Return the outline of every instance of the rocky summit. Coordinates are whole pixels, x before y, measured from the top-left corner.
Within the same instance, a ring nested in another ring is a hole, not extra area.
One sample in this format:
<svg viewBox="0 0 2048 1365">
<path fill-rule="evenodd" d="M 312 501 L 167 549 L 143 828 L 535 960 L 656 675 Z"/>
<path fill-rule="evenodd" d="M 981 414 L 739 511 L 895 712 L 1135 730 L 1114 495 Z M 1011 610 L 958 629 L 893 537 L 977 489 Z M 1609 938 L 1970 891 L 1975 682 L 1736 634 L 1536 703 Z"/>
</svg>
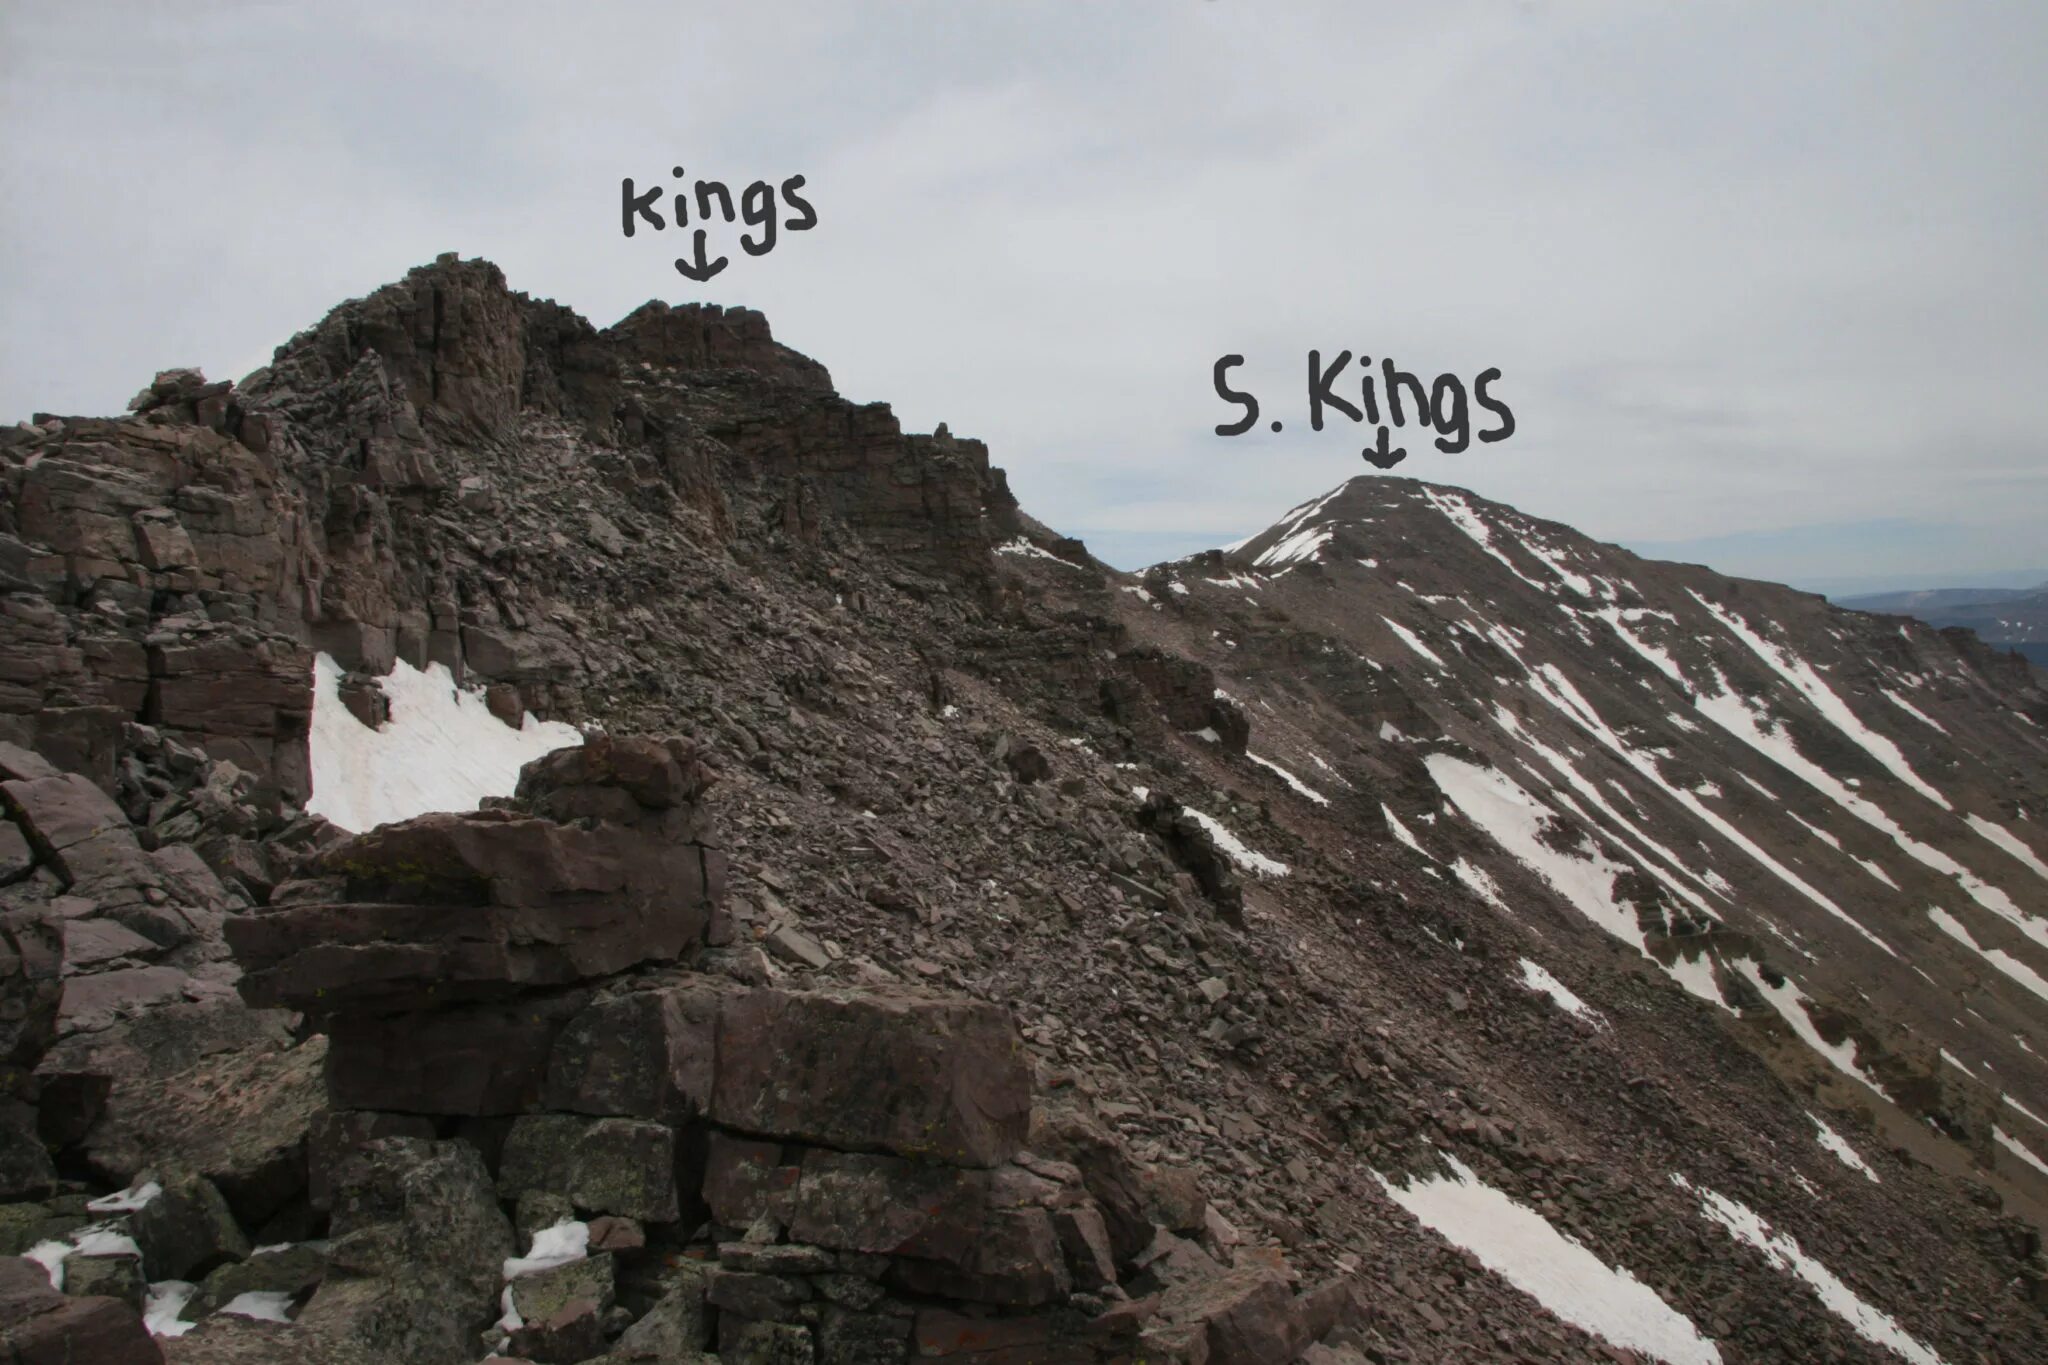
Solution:
<svg viewBox="0 0 2048 1365">
<path fill-rule="evenodd" d="M 448 256 L 332 313 L 238 385 L 165 370 L 116 418 L 37 414 L 0 438 L 0 1361 L 725 1363 L 729 1365 L 1357 1365 L 1361 1362 L 2048 1361 L 2048 693 L 2026 663 L 1971 636 L 1625 552 L 1450 487 L 1377 476 L 1340 484 L 1241 544 L 1125 575 L 1023 513 L 982 445 L 849 401 L 751 311 L 649 303 L 608 329 L 511 290 L 495 266 Z"/>
</svg>

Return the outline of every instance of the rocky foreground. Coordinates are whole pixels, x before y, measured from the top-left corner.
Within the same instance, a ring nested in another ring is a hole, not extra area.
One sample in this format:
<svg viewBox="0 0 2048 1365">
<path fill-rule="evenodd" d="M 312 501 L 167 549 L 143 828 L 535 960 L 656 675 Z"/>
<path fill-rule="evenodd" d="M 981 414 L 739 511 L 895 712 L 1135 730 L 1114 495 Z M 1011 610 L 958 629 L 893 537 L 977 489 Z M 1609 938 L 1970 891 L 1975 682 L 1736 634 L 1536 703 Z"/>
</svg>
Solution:
<svg viewBox="0 0 2048 1365">
<path fill-rule="evenodd" d="M 447 258 L 334 313 L 238 386 L 166 371 L 117 419 L 40 416 L 0 435 L 0 1027 L 0 1359 L 143 1361 L 1133 1362 L 2048 1359 L 2038 1176 L 2024 1161 L 2048 1031 L 2022 980 L 2044 895 L 1974 845 L 1968 813 L 2027 850 L 2026 809 L 2048 785 L 2038 682 L 1968 639 L 1909 632 L 1700 571 L 1626 563 L 1602 599 L 1586 547 L 1429 489 L 1363 480 L 1240 548 L 1129 578 L 1025 517 L 976 441 L 904 434 L 884 406 L 851 404 L 752 313 L 650 304 L 608 330 L 509 290 L 494 266 Z M 428 813 L 352 833 L 316 816 L 317 724 L 393 729 L 400 669 L 478 688 L 505 726 L 538 715 L 586 727 L 472 811 Z M 1898 827 L 1963 875 L 1909 860 L 1783 784 L 1796 768 L 1898 812 L 1900 778 L 1824 727 L 1846 723 L 1728 634 L 1759 600 L 1830 677 L 1902 690 L 1900 760 L 1946 793 Z M 1459 1186 L 1509 1199 L 1657 1301 L 1661 1326 L 1632 1335 L 1418 1221 L 1421 1192 Z M 1689 714 L 1724 714 L 1716 678 L 1791 736 L 1782 772 Z M 1923 898 L 1973 918 L 1968 952 L 1930 921 Z M 1757 1211 L 1769 1232 L 1745 1243 L 1701 1209 Z M 1817 1263 L 1883 1326 L 1786 1270 Z M 346 714 L 316 713 L 316 658 Z M 1570 612 L 1550 579 L 1588 585 Z"/>
</svg>

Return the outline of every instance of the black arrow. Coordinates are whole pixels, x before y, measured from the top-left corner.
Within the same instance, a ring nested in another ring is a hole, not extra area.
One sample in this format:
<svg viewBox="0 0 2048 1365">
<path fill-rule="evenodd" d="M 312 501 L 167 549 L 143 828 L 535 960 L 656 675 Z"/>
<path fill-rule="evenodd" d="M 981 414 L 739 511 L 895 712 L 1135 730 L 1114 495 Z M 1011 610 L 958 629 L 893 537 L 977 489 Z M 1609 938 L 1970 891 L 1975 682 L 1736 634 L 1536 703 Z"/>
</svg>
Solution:
<svg viewBox="0 0 2048 1365">
<path fill-rule="evenodd" d="M 1365 448 L 1362 453 L 1365 460 L 1381 469 L 1388 469 L 1404 460 L 1407 454 L 1405 448 L 1395 447 L 1390 450 L 1390 429 L 1385 426 L 1379 426 L 1377 434 L 1377 448 Z"/>
<path fill-rule="evenodd" d="M 694 262 L 687 258 L 677 258 L 674 263 L 676 270 L 687 278 L 700 283 L 709 280 L 724 269 L 728 263 L 728 258 L 721 256 L 707 263 L 707 233 L 703 228 L 694 232 Z"/>
</svg>

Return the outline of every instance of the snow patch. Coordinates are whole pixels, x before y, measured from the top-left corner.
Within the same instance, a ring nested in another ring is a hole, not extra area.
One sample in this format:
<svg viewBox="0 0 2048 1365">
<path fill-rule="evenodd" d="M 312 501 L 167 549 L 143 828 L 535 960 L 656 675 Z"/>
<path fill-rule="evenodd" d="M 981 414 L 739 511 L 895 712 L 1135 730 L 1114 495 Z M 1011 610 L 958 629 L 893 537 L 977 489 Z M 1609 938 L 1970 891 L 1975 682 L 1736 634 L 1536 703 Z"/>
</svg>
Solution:
<svg viewBox="0 0 2048 1365">
<path fill-rule="evenodd" d="M 390 719 L 377 730 L 365 726 L 339 701 L 339 683 L 344 671 L 332 657 L 322 652 L 315 658 L 314 701 L 309 744 L 313 790 L 306 809 L 353 833 L 430 812 L 475 810 L 486 797 L 512 795 L 523 764 L 555 750 L 583 742 L 576 726 L 524 716 L 520 729 L 510 728 L 488 710 L 481 690 L 458 687 L 444 664 L 430 664 L 423 673 L 401 659 L 379 683 L 390 704 Z"/>
<path fill-rule="evenodd" d="M 1023 537 L 1019 536 L 1008 542 L 994 547 L 995 553 L 1044 559 L 1069 569 L 1086 572 L 1084 567 L 1063 559 L 1053 554 Z"/>
<path fill-rule="evenodd" d="M 1809 1112 L 1805 1115 L 1813 1122 L 1817 1130 L 1816 1138 L 1820 1146 L 1832 1154 L 1845 1166 L 1863 1175 L 1873 1183 L 1882 1183 L 1875 1171 L 1867 1164 L 1847 1141 L 1818 1117 Z"/>
<path fill-rule="evenodd" d="M 291 1321 L 287 1312 L 292 1299 L 292 1294 L 275 1291 L 247 1291 L 236 1296 L 219 1310 L 221 1314 L 282 1323 Z"/>
<path fill-rule="evenodd" d="M 1318 805 L 1328 806 L 1329 800 L 1326 796 L 1305 784 L 1294 774 L 1280 765 L 1262 756 L 1247 752 L 1246 757 L 1276 774 L 1293 791 Z"/>
<path fill-rule="evenodd" d="M 197 1324 L 181 1320 L 181 1315 L 197 1291 L 197 1286 L 191 1282 L 176 1280 L 165 1280 L 149 1284 L 144 1309 L 144 1326 L 153 1335 L 163 1337 L 179 1337 L 192 1330 Z"/>
<path fill-rule="evenodd" d="M 1373 1172 L 1386 1194 L 1429 1228 L 1466 1251 L 1559 1318 L 1620 1348 L 1638 1351 L 1670 1365 L 1718 1365 L 1722 1358 L 1715 1344 L 1626 1269 L 1610 1266 L 1572 1237 L 1560 1232 L 1537 1212 L 1484 1183 L 1453 1156 L 1442 1155 L 1454 1175 L 1412 1179 L 1404 1188 Z"/>
<path fill-rule="evenodd" d="M 1654 961 L 1633 905 L 1618 898 L 1614 891 L 1615 879 L 1630 870 L 1596 849 L 1586 854 L 1561 852 L 1541 838 L 1548 810 L 1504 774 L 1446 754 L 1430 754 L 1424 760 L 1433 780 L 1451 803 L 1504 850 L 1525 864 L 1589 921 Z M 1657 964 L 1690 992 L 1726 1010 L 1727 1006 L 1711 982 L 1711 969 L 1704 984 L 1696 968 L 1681 959 L 1681 965 Z"/>
<path fill-rule="evenodd" d="M 1277 567 L 1315 558 L 1323 547 L 1333 539 L 1333 531 L 1324 528 L 1308 527 L 1287 535 L 1260 553 L 1254 560 L 1255 566 L 1263 568 Z"/>
<path fill-rule="evenodd" d="M 2048 1163 L 2006 1132 L 2003 1128 L 1994 1126 L 1994 1137 L 1998 1144 L 2011 1152 L 2043 1175 L 2048 1177 Z"/>
<path fill-rule="evenodd" d="M 1943 725 L 1923 712 L 1903 697 L 1887 689 L 1880 689 L 1883 695 L 1895 705 L 1923 723 L 1944 734 L 1949 733 Z"/>
<path fill-rule="evenodd" d="M 1530 959 L 1522 958 L 1519 962 L 1521 973 L 1521 983 L 1526 989 L 1546 995 L 1561 1011 L 1605 1028 L 1606 1023 L 1603 1017 L 1544 968 Z"/>
<path fill-rule="evenodd" d="M 1497 560 L 1519 579 L 1537 590 L 1548 593 L 1552 589 L 1526 575 L 1492 542 L 1491 529 L 1460 496 L 1424 487 L 1421 491 L 1432 506 L 1487 554 Z"/>
<path fill-rule="evenodd" d="M 1824 1039 L 1806 1007 L 1806 997 L 1789 978 L 1785 978 L 1782 985 L 1774 986 L 1768 982 L 1755 962 L 1746 958 L 1737 960 L 1731 965 L 1744 974 L 1799 1038 L 1838 1071 L 1862 1084 L 1881 1097 L 1890 1099 L 1874 1079 L 1857 1064 L 1857 1044 L 1850 1037 L 1837 1044 L 1830 1044 Z"/>
<path fill-rule="evenodd" d="M 1800 1279 L 1815 1292 L 1823 1305 L 1866 1340 L 1886 1348 L 1915 1365 L 1945 1365 L 1940 1356 L 1907 1334 L 1891 1317 L 1864 1301 L 1826 1267 L 1806 1254 L 1790 1235 L 1774 1232 L 1767 1222 L 1747 1207 L 1706 1188 L 1697 1189 L 1676 1173 L 1671 1178 L 1679 1187 L 1700 1197 L 1702 1215 L 1723 1227 L 1733 1238 L 1760 1251 L 1772 1267 Z"/>
<path fill-rule="evenodd" d="M 1983 958 L 1991 965 L 2042 999 L 2048 1000 L 2048 980 L 2030 966 L 2002 949 L 1985 947 L 1979 944 L 1963 925 L 1945 911 L 1937 907 L 1928 911 L 1929 917 L 1943 932 Z"/>
<path fill-rule="evenodd" d="M 126 1190 L 89 1201 L 86 1206 L 89 1211 L 110 1213 L 133 1212 L 145 1207 L 162 1193 L 162 1187 L 158 1182 L 150 1181 Z"/>
<path fill-rule="evenodd" d="M 1834 726 L 1907 785 L 1944 810 L 1952 809 L 1948 801 L 1915 773 L 1893 741 L 1871 730 L 1819 677 L 1810 664 L 1794 653 L 1777 649 L 1748 626 L 1740 617 L 1688 589 L 1688 593 L 1720 621 L 1735 637 L 1771 669 L 1797 689 Z"/>
<path fill-rule="evenodd" d="M 1966 822 L 1982 837 L 2000 847 L 2043 879 L 2048 881 L 2048 865 L 2032 849 L 2006 828 L 1974 814 L 1965 815 Z"/>
<path fill-rule="evenodd" d="M 505 1259 L 502 1269 L 503 1278 L 509 1280 L 583 1259 L 588 1255 L 589 1228 L 587 1223 L 571 1219 L 564 1220 L 535 1232 L 527 1256 Z"/>
<path fill-rule="evenodd" d="M 1207 814 L 1192 807 L 1184 807 L 1187 813 L 1205 828 L 1222 852 L 1241 869 L 1261 876 L 1276 877 L 1286 876 L 1289 871 L 1288 865 L 1252 850 L 1223 824 Z"/>
<path fill-rule="evenodd" d="M 1382 620 L 1411 650 L 1441 667 L 1446 667 L 1444 660 L 1429 648 L 1419 637 L 1402 625 L 1382 615 Z"/>
</svg>

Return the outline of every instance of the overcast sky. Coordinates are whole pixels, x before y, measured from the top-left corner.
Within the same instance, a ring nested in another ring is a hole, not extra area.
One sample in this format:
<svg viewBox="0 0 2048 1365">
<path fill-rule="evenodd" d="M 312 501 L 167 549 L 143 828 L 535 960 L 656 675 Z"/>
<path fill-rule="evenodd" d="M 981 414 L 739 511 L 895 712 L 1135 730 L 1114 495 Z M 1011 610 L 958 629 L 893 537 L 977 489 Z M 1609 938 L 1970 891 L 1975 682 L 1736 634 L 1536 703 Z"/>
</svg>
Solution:
<svg viewBox="0 0 2048 1365">
<path fill-rule="evenodd" d="M 1205 0 L 1024 4 L 111 4 L 0 6 L 0 416 L 117 411 L 156 369 L 183 363 L 237 378 L 326 310 L 448 250 L 495 259 L 515 285 L 608 324 L 650 296 L 761 307 L 780 339 L 825 362 L 848 397 L 891 401 L 908 428 L 982 436 L 1028 510 L 1126 567 L 1236 538 L 1365 467 L 1366 427 L 1306 428 L 1306 351 L 1360 350 L 1429 375 L 1497 369 L 1520 428 L 1511 440 L 1446 456 L 1410 430 L 1402 473 L 1455 484 L 1634 547 L 1821 588 L 1908 586 L 2048 570 L 2048 80 L 2048 5 L 2018 4 L 1290 4 Z M 742 255 L 705 286 L 676 274 L 677 233 L 620 234 L 620 179 L 666 180 L 672 166 L 739 184 L 803 173 L 820 222 L 757 259 Z M 1254 434 L 1222 439 L 1210 367 L 1231 351 L 1266 409 Z"/>
</svg>

